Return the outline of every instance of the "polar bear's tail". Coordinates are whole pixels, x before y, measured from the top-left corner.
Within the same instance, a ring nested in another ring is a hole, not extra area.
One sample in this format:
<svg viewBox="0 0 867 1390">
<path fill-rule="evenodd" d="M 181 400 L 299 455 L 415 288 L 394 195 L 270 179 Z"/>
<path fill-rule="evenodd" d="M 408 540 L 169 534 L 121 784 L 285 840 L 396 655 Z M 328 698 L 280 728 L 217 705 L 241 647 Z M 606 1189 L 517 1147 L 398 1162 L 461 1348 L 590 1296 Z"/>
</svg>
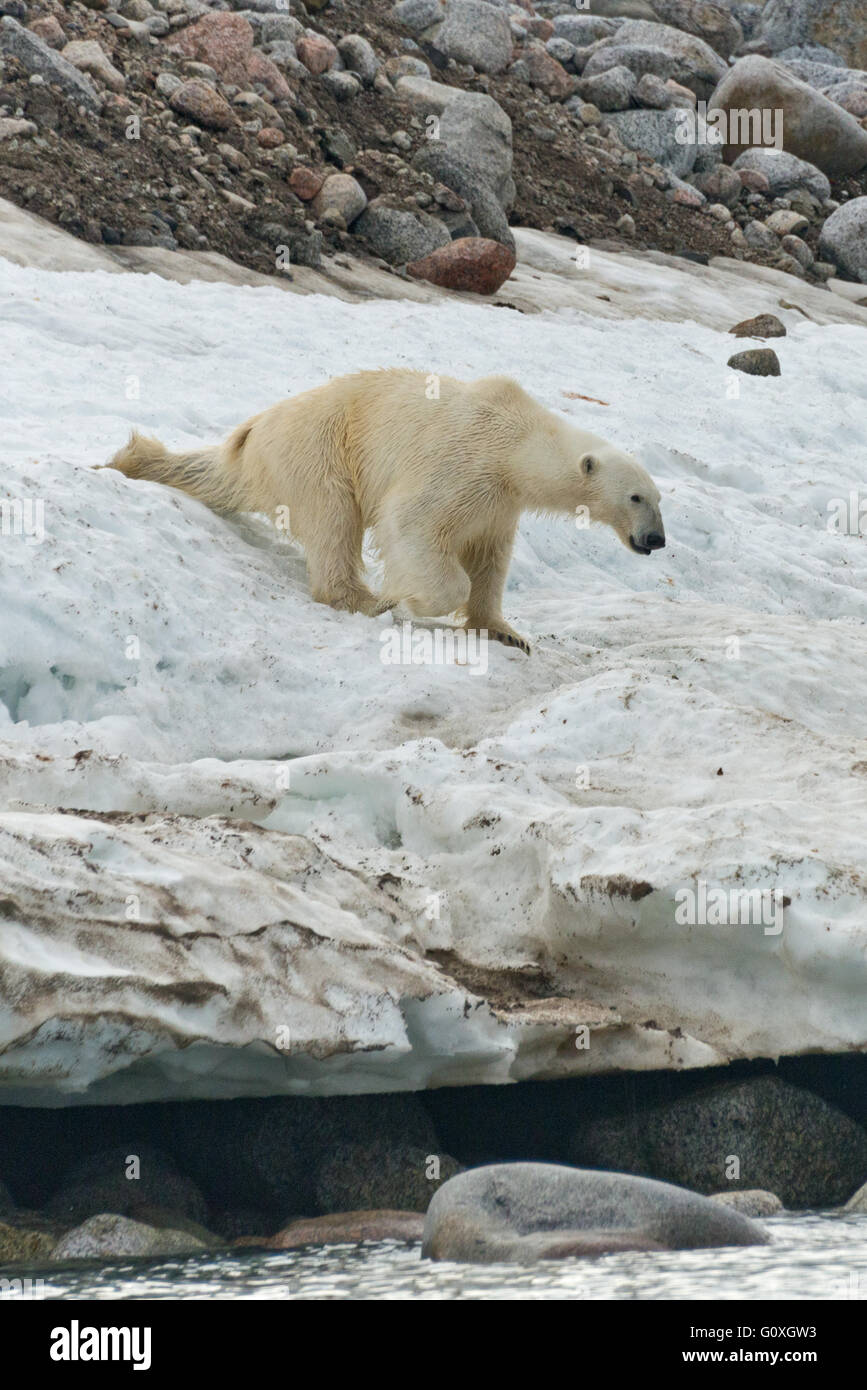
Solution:
<svg viewBox="0 0 867 1390">
<path fill-rule="evenodd" d="M 127 444 L 119 450 L 106 466 L 116 469 L 129 478 L 152 480 L 177 488 L 196 498 L 218 512 L 242 510 L 246 503 L 239 473 L 231 468 L 232 462 L 236 465 L 244 440 L 239 429 L 223 445 L 182 453 L 170 453 L 160 441 L 133 431 Z"/>
</svg>

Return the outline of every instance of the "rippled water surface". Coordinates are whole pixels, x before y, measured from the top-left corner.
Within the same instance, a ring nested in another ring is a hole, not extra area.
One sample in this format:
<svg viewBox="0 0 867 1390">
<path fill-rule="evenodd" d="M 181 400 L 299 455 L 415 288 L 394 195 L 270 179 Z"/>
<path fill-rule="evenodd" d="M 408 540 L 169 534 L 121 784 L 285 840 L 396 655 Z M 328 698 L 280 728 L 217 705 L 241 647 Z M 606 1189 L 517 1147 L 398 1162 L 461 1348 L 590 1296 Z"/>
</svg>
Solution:
<svg viewBox="0 0 867 1390">
<path fill-rule="evenodd" d="M 41 1271 L 45 1297 L 60 1299 L 415 1299 L 824 1299 L 867 1298 L 867 1215 L 812 1214 L 772 1218 L 764 1223 L 773 1239 L 771 1246 L 661 1253 L 626 1253 L 583 1260 L 558 1261 L 527 1268 L 507 1266 L 472 1266 L 421 1261 L 419 1246 L 389 1242 L 280 1253 L 249 1252 L 145 1263 L 115 1263 L 110 1266 Z"/>
</svg>

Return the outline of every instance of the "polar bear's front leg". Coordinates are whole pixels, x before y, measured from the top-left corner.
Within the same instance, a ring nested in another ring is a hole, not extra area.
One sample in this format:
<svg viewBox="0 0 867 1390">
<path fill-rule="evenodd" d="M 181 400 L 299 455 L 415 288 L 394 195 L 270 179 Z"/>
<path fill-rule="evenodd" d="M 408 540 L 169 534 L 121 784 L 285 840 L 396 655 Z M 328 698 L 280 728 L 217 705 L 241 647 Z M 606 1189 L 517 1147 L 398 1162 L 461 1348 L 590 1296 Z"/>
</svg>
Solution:
<svg viewBox="0 0 867 1390">
<path fill-rule="evenodd" d="M 530 655 L 530 644 L 506 622 L 502 615 L 502 600 L 514 538 L 515 529 L 513 525 L 509 531 L 471 543 L 463 553 L 461 558 L 471 580 L 470 595 L 465 607 L 465 625 L 468 630 L 487 630 L 488 638 L 519 649 Z"/>
</svg>

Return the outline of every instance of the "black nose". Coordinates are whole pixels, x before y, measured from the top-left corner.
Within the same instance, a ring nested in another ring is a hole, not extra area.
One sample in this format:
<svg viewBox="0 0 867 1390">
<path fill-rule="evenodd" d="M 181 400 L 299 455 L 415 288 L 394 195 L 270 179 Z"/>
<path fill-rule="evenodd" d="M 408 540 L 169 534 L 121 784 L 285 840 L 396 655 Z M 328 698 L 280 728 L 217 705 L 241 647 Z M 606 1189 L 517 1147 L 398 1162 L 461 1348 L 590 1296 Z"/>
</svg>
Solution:
<svg viewBox="0 0 867 1390">
<path fill-rule="evenodd" d="M 647 534 L 644 539 L 644 544 L 650 549 L 656 549 L 663 548 L 666 544 L 664 535 L 654 532 Z"/>
</svg>

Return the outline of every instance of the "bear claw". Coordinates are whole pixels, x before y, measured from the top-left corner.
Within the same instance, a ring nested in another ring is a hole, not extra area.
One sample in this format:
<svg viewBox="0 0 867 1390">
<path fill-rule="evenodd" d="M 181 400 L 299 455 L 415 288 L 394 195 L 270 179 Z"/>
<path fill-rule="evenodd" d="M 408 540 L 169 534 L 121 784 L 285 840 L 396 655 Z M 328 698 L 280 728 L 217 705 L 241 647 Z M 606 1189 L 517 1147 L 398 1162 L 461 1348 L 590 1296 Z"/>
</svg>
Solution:
<svg viewBox="0 0 867 1390">
<path fill-rule="evenodd" d="M 492 630 L 488 633 L 489 638 L 500 642 L 505 645 L 516 647 L 528 656 L 532 653 L 529 643 L 515 633 Z"/>
</svg>

